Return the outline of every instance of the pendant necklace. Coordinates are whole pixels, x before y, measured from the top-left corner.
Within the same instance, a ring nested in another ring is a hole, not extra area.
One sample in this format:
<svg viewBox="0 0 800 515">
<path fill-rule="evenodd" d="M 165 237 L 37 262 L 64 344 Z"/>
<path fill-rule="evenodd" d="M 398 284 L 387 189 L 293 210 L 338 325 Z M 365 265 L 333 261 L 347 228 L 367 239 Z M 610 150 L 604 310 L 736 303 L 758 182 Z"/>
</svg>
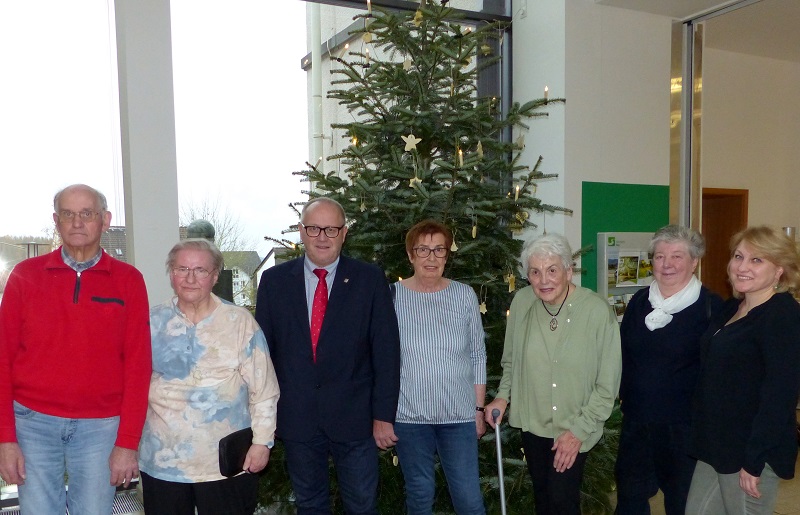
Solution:
<svg viewBox="0 0 800 515">
<path fill-rule="evenodd" d="M 541 300 L 543 306 L 547 313 L 552 317 L 550 322 L 549 327 L 551 331 L 555 331 L 558 327 L 558 322 L 556 317 L 558 316 L 564 305 L 569 293 L 569 285 L 567 291 L 565 297 L 560 306 L 557 312 L 554 314 L 550 312 L 545 303 L 544 300 Z"/>
</svg>

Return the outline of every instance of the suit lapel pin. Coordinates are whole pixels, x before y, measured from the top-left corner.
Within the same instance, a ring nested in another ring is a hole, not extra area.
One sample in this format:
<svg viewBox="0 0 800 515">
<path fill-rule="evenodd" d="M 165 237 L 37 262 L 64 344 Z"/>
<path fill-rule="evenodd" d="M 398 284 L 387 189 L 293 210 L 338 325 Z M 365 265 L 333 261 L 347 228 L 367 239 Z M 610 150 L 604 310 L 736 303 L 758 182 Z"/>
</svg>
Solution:
<svg viewBox="0 0 800 515">
<path fill-rule="evenodd" d="M 343 282 L 346 283 L 350 282 L 349 281 L 349 278 L 344 278 Z"/>
</svg>

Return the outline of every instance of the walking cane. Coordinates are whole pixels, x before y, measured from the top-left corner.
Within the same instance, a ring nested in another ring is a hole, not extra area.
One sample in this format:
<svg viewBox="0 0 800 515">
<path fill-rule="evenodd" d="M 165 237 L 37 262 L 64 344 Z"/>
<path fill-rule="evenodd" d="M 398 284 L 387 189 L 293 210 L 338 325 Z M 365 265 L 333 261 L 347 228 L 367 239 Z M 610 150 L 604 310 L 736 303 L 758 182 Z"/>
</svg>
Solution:
<svg viewBox="0 0 800 515">
<path fill-rule="evenodd" d="M 499 421 L 500 413 L 500 409 L 493 409 L 491 414 L 495 424 L 496 446 L 498 473 L 500 491 L 501 501 L 501 511 L 502 515 L 506 515 L 506 503 L 504 489 L 504 475 L 502 461 L 501 438 Z"/>
</svg>

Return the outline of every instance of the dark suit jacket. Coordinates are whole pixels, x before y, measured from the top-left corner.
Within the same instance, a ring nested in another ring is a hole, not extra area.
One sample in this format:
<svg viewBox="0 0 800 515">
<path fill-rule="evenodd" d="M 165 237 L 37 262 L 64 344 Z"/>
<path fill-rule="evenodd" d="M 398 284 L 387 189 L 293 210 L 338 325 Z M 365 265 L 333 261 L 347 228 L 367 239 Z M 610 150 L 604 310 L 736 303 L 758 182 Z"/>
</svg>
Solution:
<svg viewBox="0 0 800 515">
<path fill-rule="evenodd" d="M 304 280 L 304 257 L 270 268 L 263 273 L 257 296 L 256 318 L 265 334 L 280 386 L 277 420 L 277 435 L 286 440 L 307 441 L 320 429 L 332 440 L 341 442 L 363 439 L 371 436 L 373 419 L 394 423 L 399 392 L 400 351 L 398 325 L 388 284 L 384 274 L 378 267 L 341 256 L 338 265 L 318 343 L 316 364 L 312 358 L 309 319 Z"/>
</svg>

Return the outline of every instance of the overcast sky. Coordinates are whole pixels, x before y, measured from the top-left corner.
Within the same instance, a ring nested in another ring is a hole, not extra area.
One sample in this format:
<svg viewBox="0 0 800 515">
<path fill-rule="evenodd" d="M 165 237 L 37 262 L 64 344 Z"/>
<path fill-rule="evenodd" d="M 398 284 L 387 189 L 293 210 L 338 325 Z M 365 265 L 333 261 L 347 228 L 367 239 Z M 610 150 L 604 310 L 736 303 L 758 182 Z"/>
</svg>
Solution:
<svg viewBox="0 0 800 515">
<path fill-rule="evenodd" d="M 280 231 L 297 220 L 286 204 L 303 199 L 301 182 L 290 172 L 302 169 L 308 156 L 306 94 L 306 74 L 300 67 L 300 59 L 306 54 L 305 31 L 305 2 L 265 0 L 172 0 L 173 56 L 179 197 L 181 202 L 218 200 L 239 218 L 263 258 L 269 245 L 263 243 L 263 235 L 280 236 Z M 39 235 L 52 226 L 52 195 L 63 186 L 77 182 L 92 184 L 107 195 L 116 225 L 124 219 L 120 173 L 114 171 L 113 110 L 117 108 L 108 92 L 112 74 L 107 0 L 83 0 L 75 3 L 61 0 L 0 1 L 0 235 Z"/>
</svg>

